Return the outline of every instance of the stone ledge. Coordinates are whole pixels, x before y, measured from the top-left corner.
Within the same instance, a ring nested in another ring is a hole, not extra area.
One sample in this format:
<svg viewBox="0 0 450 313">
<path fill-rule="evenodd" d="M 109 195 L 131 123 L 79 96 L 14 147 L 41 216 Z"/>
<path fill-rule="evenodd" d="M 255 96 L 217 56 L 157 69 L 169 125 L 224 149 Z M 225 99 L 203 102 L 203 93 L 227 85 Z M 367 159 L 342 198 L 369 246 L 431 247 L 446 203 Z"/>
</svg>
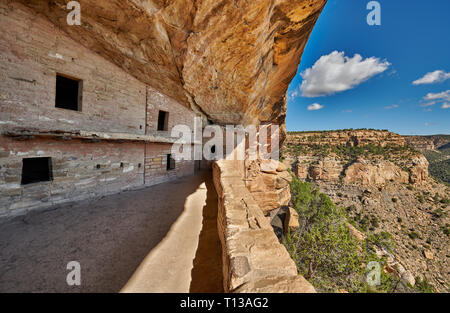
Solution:
<svg viewBox="0 0 450 313">
<path fill-rule="evenodd" d="M 0 135 L 11 137 L 23 138 L 44 137 L 49 137 L 66 139 L 70 140 L 71 138 L 80 139 L 116 141 L 129 141 L 142 142 L 163 143 L 172 144 L 176 142 L 182 144 L 187 142 L 181 141 L 180 143 L 179 138 L 171 137 L 167 135 L 145 135 L 126 133 L 117 133 L 101 132 L 85 131 L 81 130 L 77 131 L 51 130 L 26 129 L 24 128 L 15 128 L 13 129 L 3 129 L 0 131 Z"/>
<path fill-rule="evenodd" d="M 280 244 L 268 220 L 250 192 L 246 187 L 242 177 L 234 165 L 233 161 L 221 160 L 213 163 L 213 174 L 214 184 L 218 194 L 218 229 L 222 247 L 224 286 L 225 292 L 287 292 L 308 293 L 315 292 L 314 287 L 301 276 L 297 274 L 297 268 L 284 246 Z"/>
</svg>

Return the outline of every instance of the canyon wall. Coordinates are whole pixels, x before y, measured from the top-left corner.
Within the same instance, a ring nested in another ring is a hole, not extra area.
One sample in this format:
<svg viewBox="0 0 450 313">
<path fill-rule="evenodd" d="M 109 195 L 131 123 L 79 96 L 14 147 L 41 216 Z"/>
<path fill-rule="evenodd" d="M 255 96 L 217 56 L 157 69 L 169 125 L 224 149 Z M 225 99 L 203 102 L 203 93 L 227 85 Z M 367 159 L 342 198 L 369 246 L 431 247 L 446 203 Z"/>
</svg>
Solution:
<svg viewBox="0 0 450 313">
<path fill-rule="evenodd" d="M 363 129 L 359 130 L 326 131 L 312 132 L 291 132 L 287 140 L 287 144 L 314 145 L 327 145 L 336 146 L 340 145 L 357 146 L 367 145 L 369 144 L 385 146 L 390 145 L 397 145 L 404 146 L 406 143 L 405 139 L 400 135 L 384 130 L 370 130 Z"/>
<path fill-rule="evenodd" d="M 352 130 L 294 133 L 289 133 L 285 143 L 284 153 L 290 160 L 294 167 L 294 171 L 300 179 L 328 183 L 337 183 L 363 185 L 381 185 L 389 181 L 419 185 L 426 182 L 428 178 L 428 162 L 424 156 L 407 145 L 405 139 L 400 135 L 386 131 L 370 130 Z"/>
<path fill-rule="evenodd" d="M 407 143 L 411 146 L 421 151 L 430 150 L 435 150 L 444 149 L 449 147 L 450 135 L 432 135 L 428 136 L 404 136 Z"/>
</svg>

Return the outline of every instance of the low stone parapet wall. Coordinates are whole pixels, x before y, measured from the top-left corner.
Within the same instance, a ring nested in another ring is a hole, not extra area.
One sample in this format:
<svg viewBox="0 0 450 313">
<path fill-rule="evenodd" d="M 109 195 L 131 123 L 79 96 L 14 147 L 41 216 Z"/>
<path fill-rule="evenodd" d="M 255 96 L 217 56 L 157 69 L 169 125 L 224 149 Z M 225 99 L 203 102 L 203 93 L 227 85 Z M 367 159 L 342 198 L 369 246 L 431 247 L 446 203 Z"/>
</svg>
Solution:
<svg viewBox="0 0 450 313">
<path fill-rule="evenodd" d="M 234 161 L 221 160 L 213 163 L 213 177 L 216 190 L 218 194 L 218 231 L 222 246 L 224 288 L 226 292 L 315 292 L 313 286 L 302 276 L 297 274 L 297 268 L 286 249 L 278 240 L 268 220 L 247 188 L 241 174 Z"/>
</svg>

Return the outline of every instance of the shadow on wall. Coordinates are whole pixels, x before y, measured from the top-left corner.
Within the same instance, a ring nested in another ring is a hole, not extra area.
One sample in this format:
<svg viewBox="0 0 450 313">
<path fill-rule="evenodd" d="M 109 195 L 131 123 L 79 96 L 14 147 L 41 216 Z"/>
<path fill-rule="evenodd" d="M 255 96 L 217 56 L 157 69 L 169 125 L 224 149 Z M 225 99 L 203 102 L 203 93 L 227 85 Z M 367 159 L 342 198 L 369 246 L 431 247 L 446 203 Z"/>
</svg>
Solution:
<svg viewBox="0 0 450 313">
<path fill-rule="evenodd" d="M 137 191 L 133 191 L 106 197 L 100 200 L 83 201 L 49 211 L 33 212 L 23 217 L 0 224 L 0 292 L 118 292 L 127 282 L 145 257 L 160 243 L 183 212 L 186 200 L 204 181 L 204 175 L 197 175 Z M 81 265 L 81 286 L 69 287 L 66 282 L 66 277 L 69 272 L 66 267 L 70 261 L 78 261 Z"/>
</svg>

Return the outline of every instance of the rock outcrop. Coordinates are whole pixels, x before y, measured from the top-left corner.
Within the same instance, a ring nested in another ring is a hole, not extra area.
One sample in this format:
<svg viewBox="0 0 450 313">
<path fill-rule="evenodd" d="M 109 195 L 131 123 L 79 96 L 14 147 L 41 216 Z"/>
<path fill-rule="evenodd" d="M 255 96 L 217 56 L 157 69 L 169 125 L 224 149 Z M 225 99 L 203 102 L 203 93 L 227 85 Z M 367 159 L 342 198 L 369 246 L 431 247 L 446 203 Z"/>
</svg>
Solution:
<svg viewBox="0 0 450 313">
<path fill-rule="evenodd" d="M 264 214 L 266 214 L 275 209 L 288 205 L 291 198 L 290 187 L 290 183 L 292 179 L 291 175 L 283 165 L 283 164 L 277 161 L 272 161 L 276 164 L 270 169 L 266 169 L 260 164 L 264 162 L 260 160 L 256 160 L 252 161 L 247 161 L 245 182 L 247 187 L 262 210 Z"/>
<path fill-rule="evenodd" d="M 294 132 L 290 133 L 287 139 L 287 144 L 299 145 L 303 144 L 308 145 L 314 144 L 319 145 L 325 145 L 336 146 L 340 145 L 357 146 L 361 146 L 370 144 L 383 146 L 394 145 L 404 146 L 406 143 L 405 139 L 400 135 L 384 130 L 370 130 L 362 129 L 360 130 L 325 131 L 313 132 Z"/>
<path fill-rule="evenodd" d="M 387 131 L 365 130 L 353 130 L 349 131 L 331 131 L 304 133 L 289 133 L 285 142 L 284 155 L 294 164 L 293 169 L 299 178 L 311 181 L 327 183 L 338 183 L 362 185 L 382 185 L 389 181 L 394 181 L 400 183 L 410 183 L 414 185 L 420 185 L 428 180 L 428 162 L 422 154 L 406 145 L 405 139 L 401 136 Z"/>
<path fill-rule="evenodd" d="M 388 181 L 396 181 L 400 183 L 408 183 L 409 179 L 407 172 L 403 171 L 397 166 L 391 162 L 384 160 L 374 164 L 372 164 L 362 158 L 345 169 L 343 181 L 344 184 L 354 184 L 366 186 L 371 185 L 380 185 L 384 184 Z"/>
<path fill-rule="evenodd" d="M 334 182 L 338 182 L 340 178 L 341 173 L 343 170 L 344 163 L 337 158 L 333 157 L 326 157 L 322 158 L 305 156 L 298 156 L 297 161 L 296 170 L 297 168 L 297 176 L 302 179 L 312 180 L 313 181 Z"/>
<path fill-rule="evenodd" d="M 426 150 L 435 150 L 436 148 L 434 141 L 430 138 L 418 136 L 406 136 L 404 137 L 407 143 L 408 144 L 416 149 L 423 151 Z"/>
<path fill-rule="evenodd" d="M 436 150 L 449 147 L 450 135 L 432 135 L 428 136 L 403 136 L 407 144 L 422 152 L 428 150 Z"/>
<path fill-rule="evenodd" d="M 421 183 L 426 182 L 429 176 L 428 169 L 429 164 L 427 160 L 423 155 L 418 155 L 420 156 L 417 156 L 411 160 L 411 165 L 412 165 L 409 170 L 410 170 L 409 181 L 411 184 L 418 185 L 423 184 Z"/>
<path fill-rule="evenodd" d="M 391 161 L 383 160 L 372 161 L 361 158 L 353 162 L 346 162 L 339 158 L 335 157 L 320 157 L 298 156 L 295 168 L 297 177 L 305 180 L 326 183 L 338 183 L 362 185 L 382 185 L 389 181 L 394 181 L 400 183 L 410 183 L 414 185 L 419 185 L 427 181 L 428 177 L 428 163 L 424 156 L 418 156 L 412 159 L 408 168 L 409 172 L 402 169 Z"/>
<path fill-rule="evenodd" d="M 283 125 L 286 112 L 286 91 L 291 80 L 296 73 L 304 47 L 326 0 L 301 0 L 297 1 L 283 0 L 270 1 L 264 0 L 245 1 L 187 0 L 164 1 L 158 0 L 80 0 L 81 8 L 81 26 L 67 24 L 67 0 L 44 1 L 40 0 L 18 0 L 23 4 L 41 13 L 75 40 L 122 68 L 140 80 L 200 113 L 204 113 L 209 120 L 220 123 L 243 124 L 257 124 L 261 121 L 268 121 Z"/>
</svg>

